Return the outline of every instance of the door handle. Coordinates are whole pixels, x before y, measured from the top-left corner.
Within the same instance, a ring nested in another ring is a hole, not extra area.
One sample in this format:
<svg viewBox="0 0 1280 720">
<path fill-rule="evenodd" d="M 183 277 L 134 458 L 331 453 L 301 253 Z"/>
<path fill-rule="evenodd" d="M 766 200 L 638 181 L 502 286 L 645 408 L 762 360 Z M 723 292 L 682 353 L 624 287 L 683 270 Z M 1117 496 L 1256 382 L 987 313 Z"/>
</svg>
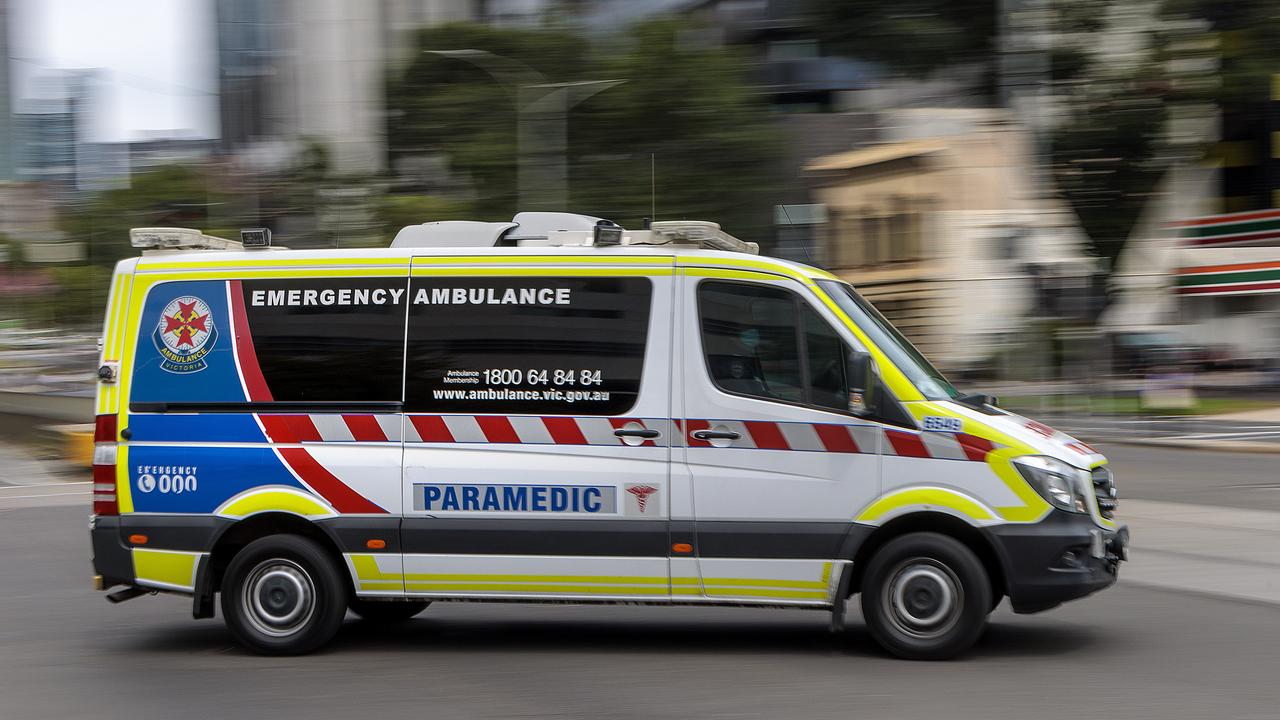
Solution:
<svg viewBox="0 0 1280 720">
<path fill-rule="evenodd" d="M 703 430 L 698 430 L 691 433 L 692 437 L 699 440 L 709 440 L 716 439 L 735 440 L 741 437 L 740 433 L 733 431 Z"/>
<path fill-rule="evenodd" d="M 633 437 L 651 439 L 659 437 L 660 432 L 652 429 L 637 428 L 635 429 L 622 428 L 614 430 L 613 434 L 618 437 Z"/>
</svg>

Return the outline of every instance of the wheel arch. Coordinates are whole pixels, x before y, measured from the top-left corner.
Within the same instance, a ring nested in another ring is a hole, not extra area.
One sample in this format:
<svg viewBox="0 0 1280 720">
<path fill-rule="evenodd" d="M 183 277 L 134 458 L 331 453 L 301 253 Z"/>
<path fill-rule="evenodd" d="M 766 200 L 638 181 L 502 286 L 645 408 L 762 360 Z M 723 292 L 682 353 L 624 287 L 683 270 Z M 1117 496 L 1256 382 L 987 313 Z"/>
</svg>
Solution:
<svg viewBox="0 0 1280 720">
<path fill-rule="evenodd" d="M 853 553 L 849 589 L 849 596 L 861 591 L 864 571 L 871 557 L 883 546 L 897 537 L 916 532 L 932 532 L 952 537 L 973 551 L 982 563 L 991 582 L 993 595 L 998 599 L 1007 594 L 1007 582 L 1002 560 L 996 548 L 982 528 L 974 526 L 952 514 L 936 511 L 918 511 L 897 516 L 877 528 L 861 542 Z"/>
<path fill-rule="evenodd" d="M 228 525 L 214 538 L 209 557 L 197 581 L 197 589 L 193 614 L 197 617 L 212 617 L 213 595 L 220 589 L 225 572 L 233 557 L 248 544 L 263 537 L 285 534 L 301 536 L 314 541 L 323 549 L 340 570 L 339 574 L 347 579 L 347 593 L 353 596 L 354 592 L 350 573 L 336 537 L 329 528 L 294 513 L 274 511 L 253 514 Z"/>
</svg>

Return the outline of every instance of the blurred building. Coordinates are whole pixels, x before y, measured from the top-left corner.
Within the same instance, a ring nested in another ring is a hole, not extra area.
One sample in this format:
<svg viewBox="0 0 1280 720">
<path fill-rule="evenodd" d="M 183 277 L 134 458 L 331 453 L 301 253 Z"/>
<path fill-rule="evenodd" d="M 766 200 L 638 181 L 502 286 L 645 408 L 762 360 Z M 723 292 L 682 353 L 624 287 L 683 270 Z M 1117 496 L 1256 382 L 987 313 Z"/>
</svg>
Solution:
<svg viewBox="0 0 1280 720">
<path fill-rule="evenodd" d="M 1260 100 L 1255 107 L 1235 106 L 1222 112 L 1215 123 L 1197 125 L 1191 139 L 1209 147 L 1205 157 L 1194 157 L 1174 163 L 1127 243 L 1112 279 L 1117 296 L 1103 323 L 1114 332 L 1176 327 L 1186 339 L 1230 360 L 1258 363 L 1280 358 L 1280 76 L 1274 75 L 1271 88 L 1259 88 Z"/>
<path fill-rule="evenodd" d="M 167 165 L 180 164 L 198 165 L 208 162 L 216 153 L 218 141 L 213 139 L 195 138 L 160 138 L 160 139 L 131 142 L 123 145 L 130 174 L 148 171 Z"/>
<path fill-rule="evenodd" d="M 977 369 L 989 363 L 1003 344 L 1041 316 L 1036 289 L 1047 278 L 1075 278 L 1083 295 L 1096 265 L 1072 216 L 1059 202 L 1028 191 L 1033 182 L 1034 154 L 1030 135 L 999 109 L 927 109 L 900 113 L 894 120 L 900 139 L 812 160 L 807 169 L 814 177 L 814 199 L 826 208 L 824 253 L 830 270 L 850 281 L 925 352 L 947 369 Z"/>
<path fill-rule="evenodd" d="M 45 184 L 62 201 L 74 200 L 80 193 L 96 191 L 112 186 L 127 174 L 127 155 L 110 144 L 96 142 L 90 135 L 99 70 L 59 70 L 42 72 L 31 80 L 31 95 L 18 99 L 13 120 L 14 178 L 19 181 Z"/>
<path fill-rule="evenodd" d="M 10 5 L 9 0 L 0 0 L 0 183 L 14 179 L 12 96 L 12 71 L 10 65 L 11 48 L 9 39 Z"/>
<path fill-rule="evenodd" d="M 388 62 L 403 62 L 412 50 L 412 31 L 424 25 L 473 18 L 474 0 L 285 0 L 277 3 L 252 0 L 216 0 L 222 152 L 250 156 L 251 164 L 270 169 L 286 163 L 307 141 L 318 141 L 326 148 L 332 173 L 342 175 L 379 173 L 385 164 L 383 81 Z"/>
</svg>

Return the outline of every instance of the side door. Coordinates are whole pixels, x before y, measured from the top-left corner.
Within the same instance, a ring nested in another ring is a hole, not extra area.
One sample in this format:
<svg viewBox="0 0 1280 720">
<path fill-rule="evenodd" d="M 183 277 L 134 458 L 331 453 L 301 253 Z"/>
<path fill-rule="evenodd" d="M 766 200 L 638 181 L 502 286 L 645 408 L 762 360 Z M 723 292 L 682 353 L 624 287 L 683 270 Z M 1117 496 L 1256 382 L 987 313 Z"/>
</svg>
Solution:
<svg viewBox="0 0 1280 720">
<path fill-rule="evenodd" d="M 850 413 L 845 361 L 855 342 L 800 283 L 773 274 L 682 269 L 680 300 L 682 305 L 681 408 L 676 409 L 683 420 L 681 458 L 674 475 L 690 483 L 698 577 L 704 597 L 720 600 L 809 603 L 829 603 L 847 559 L 841 549 L 851 528 L 853 513 L 879 494 L 880 428 Z"/>
<path fill-rule="evenodd" d="M 403 547 L 406 591 L 421 596 L 663 599 L 669 597 L 668 547 L 672 268 L 670 257 L 618 268 L 597 262 L 531 257 L 525 267 L 467 266 L 467 259 L 417 258 L 412 272 L 407 345 Z"/>
</svg>

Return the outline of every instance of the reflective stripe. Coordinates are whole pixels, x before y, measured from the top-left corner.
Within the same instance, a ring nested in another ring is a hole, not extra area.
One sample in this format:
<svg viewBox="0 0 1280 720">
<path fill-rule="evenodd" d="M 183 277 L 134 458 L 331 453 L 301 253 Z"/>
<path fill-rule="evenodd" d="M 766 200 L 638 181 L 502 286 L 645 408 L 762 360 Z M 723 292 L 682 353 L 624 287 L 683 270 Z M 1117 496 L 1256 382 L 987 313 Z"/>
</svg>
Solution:
<svg viewBox="0 0 1280 720">
<path fill-rule="evenodd" d="M 190 591 L 194 589 L 197 564 L 203 553 L 132 548 L 135 578 L 139 584 L 158 588 Z"/>
<path fill-rule="evenodd" d="M 874 522 L 903 509 L 914 508 L 950 510 L 958 514 L 976 521 L 996 520 L 995 513 L 977 500 L 954 490 L 937 487 L 915 487 L 894 491 L 874 501 L 856 517 L 858 522 Z"/>
<path fill-rule="evenodd" d="M 336 515 L 335 509 L 319 498 L 286 486 L 265 486 L 246 491 L 229 499 L 214 511 L 214 515 L 233 518 L 239 518 L 262 512 L 273 511 L 285 512 L 307 517 L 328 517 Z"/>
<path fill-rule="evenodd" d="M 317 414 L 309 416 L 310 421 L 314 428 L 320 440 L 332 442 L 352 442 L 355 438 L 351 431 L 340 415 Z"/>
<path fill-rule="evenodd" d="M 826 600 L 830 595 L 832 562 L 823 563 L 821 574 L 817 580 L 803 580 L 747 577 L 673 578 L 657 576 L 536 574 L 514 573 L 390 573 L 379 568 L 375 555 L 351 554 L 349 558 L 360 588 L 367 591 L 399 589 L 401 581 L 406 592 L 449 594 L 497 593 L 518 594 L 642 596 L 701 596 L 703 586 L 716 588 L 716 597 L 733 597 Z"/>
</svg>

